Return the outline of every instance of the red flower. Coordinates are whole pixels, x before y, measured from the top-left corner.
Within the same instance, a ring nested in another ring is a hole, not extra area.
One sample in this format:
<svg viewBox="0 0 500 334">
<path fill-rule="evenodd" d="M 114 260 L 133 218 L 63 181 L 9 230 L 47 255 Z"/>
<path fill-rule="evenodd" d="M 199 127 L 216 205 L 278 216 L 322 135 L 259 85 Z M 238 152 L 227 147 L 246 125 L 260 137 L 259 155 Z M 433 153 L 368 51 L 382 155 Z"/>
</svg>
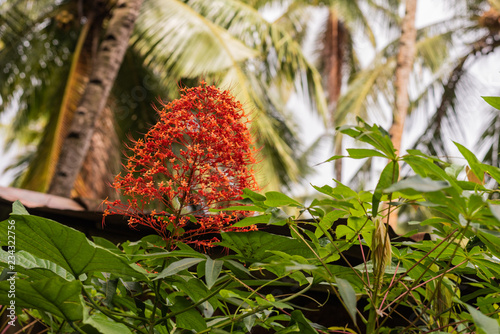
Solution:
<svg viewBox="0 0 500 334">
<path fill-rule="evenodd" d="M 161 119 L 149 130 L 144 139 L 135 141 L 131 154 L 125 167 L 125 176 L 117 175 L 113 186 L 129 198 L 126 204 L 119 201 L 107 202 L 108 208 L 104 215 L 121 214 L 129 216 L 129 226 L 145 225 L 154 229 L 166 240 L 177 241 L 181 240 L 206 246 L 214 241 L 202 242 L 196 239 L 199 235 L 230 230 L 236 216 L 243 212 L 227 212 L 209 213 L 208 209 L 219 209 L 227 207 L 229 201 L 240 199 L 244 188 L 257 189 L 252 167 L 255 162 L 251 139 L 246 125 L 249 121 L 246 116 L 240 103 L 236 101 L 228 91 L 221 91 L 214 86 L 208 86 L 203 81 L 199 87 L 181 90 L 182 97 L 168 104 L 162 104 L 163 109 L 157 110 Z M 152 205 L 157 209 L 148 214 L 144 213 L 145 208 Z M 190 221 L 195 224 L 195 228 L 187 228 Z"/>
</svg>

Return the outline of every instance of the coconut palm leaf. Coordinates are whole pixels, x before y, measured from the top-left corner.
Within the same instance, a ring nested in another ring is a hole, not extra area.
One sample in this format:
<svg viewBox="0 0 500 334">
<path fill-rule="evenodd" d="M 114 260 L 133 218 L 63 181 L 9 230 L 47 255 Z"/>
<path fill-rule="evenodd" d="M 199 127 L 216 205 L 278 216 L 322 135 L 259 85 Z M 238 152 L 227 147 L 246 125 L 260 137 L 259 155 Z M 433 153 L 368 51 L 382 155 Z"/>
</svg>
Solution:
<svg viewBox="0 0 500 334">
<path fill-rule="evenodd" d="M 162 78 L 161 82 L 171 82 L 185 78 L 194 78 L 200 76 L 225 88 L 230 88 L 247 109 L 252 113 L 254 120 L 252 127 L 256 144 L 261 150 L 262 159 L 257 169 L 260 173 L 262 182 L 270 189 L 277 189 L 281 183 L 287 184 L 298 179 L 302 169 L 297 164 L 296 146 L 298 141 L 284 107 L 295 82 L 298 82 L 301 90 L 307 89 L 307 94 L 314 96 L 320 111 L 325 111 L 324 99 L 319 75 L 313 66 L 309 64 L 303 55 L 299 44 L 278 25 L 267 22 L 256 9 L 238 1 L 188 1 L 182 2 L 169 0 L 172 6 L 165 6 L 165 0 L 148 1 L 143 10 L 144 14 L 137 24 L 137 35 L 132 46 L 145 58 L 145 64 Z M 210 44 L 200 49 L 186 50 L 185 45 L 200 45 L 201 42 Z M 173 16 L 171 26 L 156 19 Z M 182 33 L 179 27 L 187 22 L 191 27 L 183 27 Z M 160 13 L 156 16 L 144 15 L 147 13 Z M 168 8 L 168 13 L 161 13 Z M 191 66 L 193 60 L 196 66 Z M 154 28 L 161 24 L 161 28 Z"/>
<path fill-rule="evenodd" d="M 253 57 L 253 61 L 250 65 L 254 68 L 256 59 L 262 61 L 264 65 L 256 70 L 262 70 L 261 77 L 268 84 L 280 85 L 296 81 L 302 91 L 306 91 L 310 101 L 315 103 L 319 114 L 325 116 L 326 106 L 319 73 L 311 63 L 307 60 L 302 51 L 301 46 L 288 31 L 277 22 L 273 23 L 266 21 L 258 10 L 240 1 L 228 0 L 219 0 L 210 2 L 199 0 L 189 0 L 189 5 L 206 18 L 229 32 L 233 36 L 258 52 L 258 57 Z M 253 70 L 251 68 L 245 68 L 245 72 Z"/>
<path fill-rule="evenodd" d="M 38 149 L 35 154 L 31 154 L 31 162 L 23 177 L 22 187 L 45 192 L 51 179 L 64 134 L 64 129 L 76 107 L 79 95 L 86 79 L 87 64 L 83 46 L 88 35 L 88 26 L 82 30 L 78 41 L 74 38 L 67 38 L 61 30 L 58 15 L 61 9 L 53 6 L 44 1 L 33 3 L 29 1 L 18 1 L 17 6 L 32 5 L 37 14 L 31 17 L 13 6 L 1 14 L 3 47 L 0 51 L 0 62 L 3 68 L 10 69 L 2 73 L 4 85 L 1 94 L 3 102 L 1 112 L 19 104 L 19 111 L 13 120 L 11 130 L 8 134 L 8 144 L 23 137 L 24 133 L 33 134 L 29 127 L 40 126 L 46 129 L 37 135 Z M 68 49 L 76 44 L 76 51 L 71 59 Z M 18 21 L 11 26 L 12 18 Z M 19 24 L 26 28 L 18 30 Z M 48 66 L 51 62 L 55 66 Z M 31 56 L 35 53 L 36 57 Z"/>
<path fill-rule="evenodd" d="M 55 78 L 50 81 L 55 82 L 59 79 L 61 80 L 59 84 L 52 85 L 42 92 L 41 99 L 49 99 L 57 102 L 57 105 L 40 106 L 44 109 L 58 111 L 50 113 L 50 118 L 45 129 L 33 159 L 37 163 L 31 163 L 27 169 L 21 185 L 24 188 L 44 192 L 48 189 L 51 180 L 54 173 L 59 154 L 71 122 L 72 117 L 75 111 L 88 79 L 90 56 L 90 51 L 86 44 L 91 23 L 87 22 L 83 27 L 80 33 L 72 58 L 69 70 L 66 78 Z M 61 99 L 56 98 L 63 92 Z"/>
<path fill-rule="evenodd" d="M 298 43 L 279 25 L 266 22 L 257 10 L 239 1 L 196 1 L 146 0 L 139 21 L 108 104 L 113 109 L 116 120 L 113 126 L 121 140 L 129 133 L 144 132 L 155 121 L 156 116 L 149 103 L 157 98 L 171 99 L 176 97 L 179 85 L 197 84 L 200 77 L 240 91 L 239 97 L 256 117 L 254 129 L 256 143 L 265 157 L 274 161 L 262 162 L 262 173 L 271 180 L 266 183 L 276 189 L 280 183 L 298 179 L 302 168 L 298 162 L 297 139 L 292 122 L 284 107 L 294 84 L 298 83 L 299 90 L 305 90 L 321 111 L 326 110 L 319 74 L 305 59 Z M 34 1 L 24 0 L 1 8 L 0 23 L 0 62 L 7 70 L 0 74 L 7 84 L 1 87 L 2 109 L 17 108 L 12 128 L 12 140 L 20 141 L 19 132 L 30 133 L 30 142 L 38 145 L 23 156 L 21 164 L 30 166 L 17 183 L 43 191 L 50 178 L 51 165 L 55 160 L 70 112 L 77 100 L 80 84 L 84 84 L 84 70 L 73 62 L 88 49 L 78 50 L 78 36 L 83 33 L 74 14 L 78 1 Z M 19 61 L 19 47 L 26 51 L 26 61 Z M 84 166 L 84 174 L 91 175 L 92 166 Z M 79 179 L 77 189 L 89 189 Z M 101 14 L 101 20 L 110 9 L 108 5 Z M 30 73 L 29 77 L 19 77 L 18 73 Z M 103 25 L 95 24 L 98 29 Z M 247 23 L 249 17 L 253 22 Z"/>
<path fill-rule="evenodd" d="M 141 9 L 141 14 L 136 24 L 136 32 L 132 40 L 134 48 L 145 57 L 146 64 L 159 72 L 164 72 L 169 78 L 176 77 L 195 77 L 225 70 L 237 63 L 255 56 L 256 52 L 232 36 L 226 31 L 199 14 L 189 5 L 179 0 L 151 0 L 145 2 Z"/>
</svg>

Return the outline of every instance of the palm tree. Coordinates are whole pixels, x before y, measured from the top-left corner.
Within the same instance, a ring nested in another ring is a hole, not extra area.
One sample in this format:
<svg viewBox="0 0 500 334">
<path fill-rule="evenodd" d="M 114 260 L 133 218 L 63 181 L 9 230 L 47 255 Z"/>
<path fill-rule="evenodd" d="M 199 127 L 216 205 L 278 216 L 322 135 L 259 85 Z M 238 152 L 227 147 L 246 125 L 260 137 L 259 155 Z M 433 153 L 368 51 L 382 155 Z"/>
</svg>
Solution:
<svg viewBox="0 0 500 334">
<path fill-rule="evenodd" d="M 395 71 L 395 107 L 393 116 L 392 125 L 389 132 L 393 143 L 396 150 L 400 151 L 401 146 L 401 142 L 405 121 L 409 106 L 408 87 L 410 75 L 413 67 L 413 62 L 416 49 L 415 45 L 416 41 L 415 14 L 416 15 L 417 0 L 406 0 L 405 14 L 401 26 L 401 35 L 399 40 L 399 44 L 397 56 L 397 63 Z"/>
<path fill-rule="evenodd" d="M 361 27 L 373 46 L 375 46 L 375 39 L 372 31 L 362 10 L 360 9 L 358 1 L 330 1 L 328 8 L 328 17 L 322 41 L 322 52 L 320 60 L 320 70 L 322 71 L 327 92 L 330 120 L 330 127 L 336 126 L 335 116 L 338 102 L 341 94 L 342 85 L 345 78 L 346 67 L 353 75 L 359 68 L 356 52 L 354 51 L 353 34 L 357 29 L 355 28 Z M 335 155 L 342 155 L 342 138 L 339 133 L 334 136 L 335 151 Z M 335 160 L 335 178 L 340 181 L 342 180 L 342 159 Z M 355 23 L 356 27 L 351 26 Z"/>
<path fill-rule="evenodd" d="M 475 82 L 470 70 L 472 66 L 487 58 L 492 57 L 500 45 L 500 4 L 496 1 L 485 0 L 481 1 L 475 0 L 462 5 L 466 10 L 462 18 L 461 24 L 454 34 L 459 36 L 464 35 L 469 39 L 464 48 L 454 57 L 446 77 L 438 79 L 435 84 L 441 90 L 441 98 L 436 110 L 423 134 L 417 140 L 415 146 L 432 154 L 446 156 L 448 155 L 444 139 L 449 131 L 456 133 L 465 133 L 468 129 L 462 127 L 459 120 L 463 112 L 464 101 L 466 96 L 484 94 L 484 92 L 472 91 L 471 84 L 479 86 L 481 83 Z M 497 111 L 491 108 L 488 116 L 482 119 L 484 131 L 478 142 L 478 148 L 486 149 L 485 162 L 499 167 L 498 154 L 494 147 L 498 147 L 498 137 L 500 129 L 497 125 L 496 117 Z M 490 148 L 485 148 L 487 144 Z"/>
<path fill-rule="evenodd" d="M 461 94 L 467 88 L 471 65 L 494 51 L 500 43 L 499 5 L 496 1 L 480 0 L 471 1 L 455 0 L 453 8 L 455 15 L 417 30 L 415 61 L 409 84 L 410 100 L 409 114 L 419 109 L 426 111 L 435 108 L 422 135 L 415 142 L 415 147 L 434 155 L 447 155 L 444 140 L 448 131 L 459 133 L 465 130 L 460 128 L 458 102 Z M 373 115 L 383 115 L 387 105 L 395 105 L 396 93 L 393 80 L 397 66 L 397 56 L 399 39 L 395 39 L 375 55 L 374 60 L 365 68 L 357 73 L 346 92 L 339 99 L 337 114 L 340 118 L 356 115 L 366 118 L 369 112 Z"/>
<path fill-rule="evenodd" d="M 354 34 L 361 32 L 375 47 L 375 37 L 366 14 L 361 8 L 361 2 L 369 5 L 368 13 L 372 16 L 380 17 L 387 21 L 388 17 L 392 21 L 390 10 L 370 1 L 343 0 L 308 1 L 296 0 L 289 3 L 282 15 L 275 21 L 286 27 L 288 31 L 293 31 L 296 39 L 304 43 L 305 31 L 312 22 L 316 23 L 318 16 L 312 17 L 311 9 L 319 9 L 327 13 L 326 18 L 322 23 L 322 28 L 319 34 L 315 36 L 313 57 L 317 59 L 315 63 L 323 78 L 323 84 L 325 88 L 328 102 L 328 113 L 327 128 L 332 128 L 342 121 L 337 117 L 337 105 L 342 89 L 346 82 L 350 81 L 355 73 L 360 69 L 359 56 L 356 51 Z M 342 155 L 342 137 L 336 133 L 332 138 L 335 145 L 335 155 Z M 339 181 L 342 177 L 342 160 L 338 158 L 335 162 L 335 175 Z M 322 135 L 320 139 L 331 136 Z M 312 147 L 317 147 L 318 141 Z"/>
<path fill-rule="evenodd" d="M 103 113 L 96 124 L 103 124 L 101 133 L 98 128 L 93 137 L 85 135 L 85 141 L 94 143 L 85 159 L 90 165 L 105 156 L 113 159 L 112 147 L 130 131 L 145 130 L 154 120 L 149 103 L 160 94 L 168 99 L 175 97 L 178 82 L 184 85 L 196 84 L 200 77 L 234 89 L 239 99 L 255 114 L 254 124 L 257 145 L 262 148 L 262 163 L 258 168 L 267 179 L 262 181 L 272 188 L 297 180 L 303 168 L 297 161 L 294 146 L 298 141 L 283 106 L 290 88 L 295 81 L 305 83 L 302 87 L 309 91 L 311 101 L 321 113 L 326 109 L 318 72 L 304 57 L 298 43 L 283 29 L 277 25 L 268 23 L 255 8 L 240 1 L 221 0 L 215 1 L 145 0 L 122 62 L 117 61 L 120 68 L 117 79 L 104 106 Z M 114 1 L 95 0 L 94 4 L 76 0 L 57 1 L 53 0 L 19 0 L 14 3 L 3 3 L 0 8 L 0 63 L 5 70 L 0 75 L 4 84 L 1 89 L 2 111 L 14 108 L 16 112 L 10 137 L 31 142 L 38 141 L 37 148 L 19 162 L 29 167 L 16 182 L 19 186 L 47 192 L 55 170 L 64 137 L 81 137 L 69 125 L 78 106 L 82 106 L 95 77 L 91 74 L 106 39 L 101 39 L 101 33 L 111 25 L 110 14 L 122 7 Z M 81 177 L 93 176 L 95 168 L 83 168 L 76 183 L 81 195 L 92 184 Z M 75 170 L 79 169 L 86 150 L 82 150 Z M 64 163 L 58 172 L 70 166 Z M 93 161 L 89 158 L 92 154 L 99 157 Z"/>
<path fill-rule="evenodd" d="M 71 121 L 71 125 L 63 143 L 59 156 L 55 172 L 50 183 L 49 193 L 61 196 L 70 197 L 73 188 L 78 174 L 88 153 L 92 138 L 99 119 L 103 119 L 102 115 L 107 103 L 110 92 L 124 57 L 133 28 L 138 16 L 142 0 L 131 0 L 116 6 L 113 10 L 102 41 L 100 42 L 95 57 L 91 57 L 92 68 L 84 91 L 80 98 L 76 109 Z M 93 11 L 86 24 L 90 26 L 93 20 Z"/>
</svg>

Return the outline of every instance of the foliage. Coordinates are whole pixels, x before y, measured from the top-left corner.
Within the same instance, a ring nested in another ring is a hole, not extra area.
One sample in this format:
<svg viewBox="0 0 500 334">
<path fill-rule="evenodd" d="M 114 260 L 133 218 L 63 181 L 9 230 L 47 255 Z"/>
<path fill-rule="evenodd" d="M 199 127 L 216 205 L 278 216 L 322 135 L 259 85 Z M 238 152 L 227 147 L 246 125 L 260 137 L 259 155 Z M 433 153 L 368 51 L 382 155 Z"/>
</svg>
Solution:
<svg viewBox="0 0 500 334">
<path fill-rule="evenodd" d="M 244 1 L 224 0 L 213 1 L 195 0 L 145 0 L 126 54 L 107 104 L 109 118 L 101 124 L 112 123 L 112 127 L 103 131 L 102 137 L 124 139 L 127 134 L 145 132 L 156 116 L 150 107 L 150 102 L 159 96 L 165 99 L 172 100 L 178 97 L 177 85 L 196 86 L 201 78 L 225 88 L 236 87 L 237 99 L 258 116 L 252 126 L 252 136 L 263 152 L 258 171 L 259 182 L 277 189 L 300 179 L 308 171 L 301 158 L 300 139 L 286 107 L 288 98 L 293 91 L 302 92 L 320 114 L 325 114 L 326 106 L 319 73 L 307 60 L 300 46 L 288 30 L 278 23 L 267 22 L 258 10 Z M 19 173 L 15 186 L 44 192 L 48 189 L 64 138 L 71 123 L 71 119 L 86 84 L 98 42 L 105 36 L 102 32 L 119 2 L 112 0 L 99 1 L 99 7 L 90 1 L 23 0 L 0 3 L 0 81 L 0 113 L 14 111 L 10 129 L 6 134 L 6 141 L 18 144 L 23 154 L 14 165 Z M 88 157 L 87 164 L 94 166 L 98 161 L 111 160 L 96 167 L 106 167 L 113 176 L 120 169 L 110 152 L 119 150 L 120 140 L 116 140 L 100 152 L 94 144 L 94 158 Z M 83 175 L 78 193 L 82 197 L 90 197 L 88 188 L 92 188 L 92 177 L 99 177 L 96 172 Z"/>
<path fill-rule="evenodd" d="M 444 7 L 443 18 L 418 29 L 415 59 L 409 87 L 410 100 L 409 115 L 414 118 L 406 125 L 415 123 L 424 125 L 416 140 L 407 143 L 408 147 L 418 149 L 427 154 L 451 158 L 454 153 L 447 141 L 450 136 L 461 141 L 471 137 L 465 136 L 471 131 L 464 120 L 471 115 L 470 105 L 478 94 L 478 88 L 487 89 L 497 87 L 499 73 L 491 73 L 486 69 L 477 74 L 473 71 L 494 55 L 499 45 L 500 4 L 496 1 L 488 0 L 454 0 L 452 6 Z M 355 116 L 380 122 L 391 117 L 396 98 L 394 82 L 400 31 L 399 23 L 401 19 L 391 20 L 387 16 L 383 21 L 393 23 L 391 27 L 396 29 L 396 34 L 389 33 L 385 36 L 396 36 L 378 51 L 371 62 L 351 77 L 346 90 L 340 98 L 336 109 L 335 124 L 339 126 L 353 121 Z M 484 161 L 499 167 L 498 155 L 500 123 L 495 110 L 485 108 L 478 113 L 488 116 L 475 118 L 482 123 L 481 138 L 473 138 L 477 143 L 477 150 L 488 150 Z M 372 161 L 368 160 L 355 175 L 349 184 L 353 185 L 353 181 L 364 183 L 369 176 Z M 397 5 L 389 11 L 393 15 L 398 12 Z M 415 127 L 409 126 L 407 131 L 416 131 Z"/>
<path fill-rule="evenodd" d="M 105 216 L 112 214 L 122 214 L 129 217 L 129 226 L 144 225 L 151 227 L 174 247 L 176 241 L 182 240 L 205 246 L 211 246 L 213 240 L 209 242 L 199 240 L 200 235 L 216 232 L 234 230 L 231 226 L 232 221 L 244 212 L 219 211 L 215 214 L 208 214 L 209 209 L 222 209 L 228 206 L 230 201 L 241 199 L 243 188 L 257 190 L 253 169 L 255 149 L 252 148 L 250 134 L 247 128 L 248 121 L 240 103 L 236 101 L 229 91 L 221 91 L 215 87 L 202 82 L 201 86 L 182 90 L 182 96 L 158 110 L 160 119 L 148 132 L 143 139 L 134 142 L 133 152 L 124 168 L 127 175 L 116 177 L 113 187 L 129 197 L 126 205 L 119 200 L 112 202 L 107 201 Z M 191 221 L 200 227 L 184 231 L 186 227 Z M 150 214 L 143 211 L 152 206 L 153 210 Z"/>
<path fill-rule="evenodd" d="M 1 223 L 0 241 L 6 245 L 9 234 L 8 225 L 15 226 L 16 237 L 17 311 L 21 318 L 22 310 L 60 332 L 181 333 L 247 333 L 257 326 L 276 333 L 471 333 L 500 333 L 498 304 L 500 291 L 496 277 L 500 276 L 500 243 L 498 238 L 500 225 L 500 202 L 489 198 L 499 191 L 487 187 L 489 178 L 500 182 L 500 169 L 480 162 L 468 149 L 457 143 L 468 170 L 413 149 L 404 156 L 397 156 L 386 130 L 359 120 L 358 126 L 344 126 L 339 131 L 366 144 L 371 148 L 348 150 L 348 157 L 356 159 L 375 157 L 388 159 L 374 191 L 357 192 L 337 181 L 335 186 L 313 186 L 321 195 L 307 206 L 284 194 L 272 191 L 262 194 L 246 189 L 236 210 L 258 211 L 261 215 L 249 216 L 236 223 L 233 227 L 244 227 L 256 224 L 269 228 L 277 226 L 288 231 L 289 237 L 264 231 L 222 232 L 219 245 L 228 249 L 230 254 L 203 254 L 179 242 L 175 250 L 165 249 L 166 241 L 154 236 L 116 246 L 96 237 L 92 243 L 80 233 L 49 220 L 28 215 L 16 205 L 10 219 Z M 415 231 L 403 237 L 394 237 L 387 226 L 390 210 L 410 205 L 430 214 L 427 218 L 411 224 L 432 227 L 432 238 L 428 240 L 408 239 Z M 317 310 L 326 312 L 326 306 L 316 299 L 319 292 L 334 294 L 328 304 L 341 303 L 349 320 L 339 320 L 342 313 L 317 323 L 307 320 L 312 314 L 299 297 L 315 300 Z M 415 174 L 399 181 L 400 163 L 408 164 Z M 10 288 L 5 268 L 0 286 L 4 292 Z M 2 251 L 1 263 L 7 268 L 7 257 L 15 253 Z M 9 303 L 6 292 L 1 293 L 0 304 Z"/>
</svg>

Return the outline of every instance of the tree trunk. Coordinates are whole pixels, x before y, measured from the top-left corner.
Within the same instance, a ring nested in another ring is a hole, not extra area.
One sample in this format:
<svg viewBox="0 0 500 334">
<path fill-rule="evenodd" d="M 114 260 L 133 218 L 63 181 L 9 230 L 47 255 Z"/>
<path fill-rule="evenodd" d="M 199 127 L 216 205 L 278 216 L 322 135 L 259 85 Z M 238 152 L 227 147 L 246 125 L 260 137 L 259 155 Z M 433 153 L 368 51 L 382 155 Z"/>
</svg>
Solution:
<svg viewBox="0 0 500 334">
<path fill-rule="evenodd" d="M 119 1 L 114 9 L 103 40 L 100 44 L 92 70 L 89 82 L 81 99 L 75 114 L 68 134 L 65 139 L 64 144 L 49 191 L 52 194 L 66 197 L 70 197 L 75 182 L 88 151 L 97 122 L 100 118 L 109 96 L 110 91 L 122 62 L 136 20 L 139 14 L 139 10 L 143 0 L 129 0 L 127 1 Z"/>
<path fill-rule="evenodd" d="M 89 149 L 79 174 L 74 185 L 74 193 L 82 199 L 97 199 L 101 200 L 106 198 L 111 199 L 116 198 L 116 192 L 110 185 L 114 182 L 114 177 L 120 170 L 120 142 L 115 128 L 114 117 L 112 110 L 108 104 L 104 109 L 94 132 Z"/>
<path fill-rule="evenodd" d="M 406 9 L 405 16 L 402 22 L 402 31 L 399 43 L 399 48 L 397 58 L 397 64 L 395 76 L 395 89 L 396 93 L 395 100 L 395 107 L 392 125 L 390 131 L 391 138 L 394 145 L 400 155 L 402 134 L 404 129 L 404 124 L 407 114 L 409 105 L 408 86 L 410 74 L 412 70 L 416 49 L 416 36 L 415 19 L 417 0 L 406 0 Z"/>
<path fill-rule="evenodd" d="M 330 10 L 325 36 L 323 56 L 325 62 L 327 94 L 328 98 L 328 109 L 330 113 L 330 124 L 333 128 L 335 125 L 335 112 L 338 100 L 340 96 L 342 81 L 342 66 L 344 59 L 343 45 L 344 41 L 344 34 L 342 24 L 338 19 L 337 14 L 334 10 Z M 341 181 L 342 175 L 342 159 L 338 159 L 335 161 L 334 170 L 335 178 L 339 181 Z M 335 155 L 342 155 L 342 136 L 335 136 Z"/>
<path fill-rule="evenodd" d="M 415 19 L 417 0 L 406 0 L 406 6 L 405 15 L 402 22 L 401 33 L 397 58 L 397 62 L 395 76 L 395 109 L 393 115 L 393 120 L 392 125 L 389 131 L 392 142 L 399 155 L 401 155 L 401 143 L 405 120 L 407 115 L 409 104 L 408 88 L 409 80 L 413 65 L 416 49 L 416 36 Z M 388 220 L 394 230 L 397 226 L 398 215 L 397 210 L 395 210 L 389 213 Z"/>
</svg>

